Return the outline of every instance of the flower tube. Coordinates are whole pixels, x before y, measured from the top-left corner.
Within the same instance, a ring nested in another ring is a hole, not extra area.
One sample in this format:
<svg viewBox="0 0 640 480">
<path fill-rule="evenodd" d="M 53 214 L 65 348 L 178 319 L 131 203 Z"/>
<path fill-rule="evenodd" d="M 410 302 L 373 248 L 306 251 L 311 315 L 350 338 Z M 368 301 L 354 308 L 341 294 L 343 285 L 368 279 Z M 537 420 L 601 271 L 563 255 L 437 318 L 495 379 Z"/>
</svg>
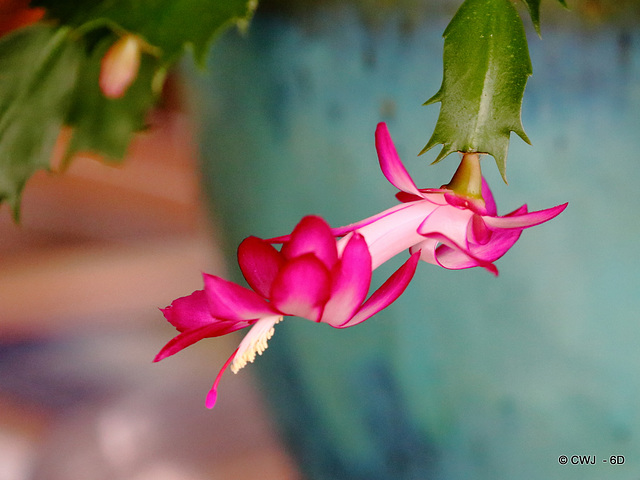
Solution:
<svg viewBox="0 0 640 480">
<path fill-rule="evenodd" d="M 567 203 L 543 210 L 528 213 L 526 204 L 506 215 L 499 217 L 493 196 L 487 182 L 481 177 L 478 154 L 465 154 L 458 170 L 449 184 L 437 189 L 418 189 L 401 161 L 385 124 L 380 122 L 376 131 L 376 146 L 381 170 L 389 182 L 399 189 L 398 198 L 403 203 L 362 221 L 331 231 L 338 236 L 356 231 L 365 238 L 371 254 L 373 269 L 406 249 L 412 254 L 419 253 L 421 260 L 450 269 L 482 267 L 497 275 L 498 271 L 493 263 L 506 253 L 516 242 L 524 229 L 543 223 L 560 214 L 566 208 Z"/>
</svg>

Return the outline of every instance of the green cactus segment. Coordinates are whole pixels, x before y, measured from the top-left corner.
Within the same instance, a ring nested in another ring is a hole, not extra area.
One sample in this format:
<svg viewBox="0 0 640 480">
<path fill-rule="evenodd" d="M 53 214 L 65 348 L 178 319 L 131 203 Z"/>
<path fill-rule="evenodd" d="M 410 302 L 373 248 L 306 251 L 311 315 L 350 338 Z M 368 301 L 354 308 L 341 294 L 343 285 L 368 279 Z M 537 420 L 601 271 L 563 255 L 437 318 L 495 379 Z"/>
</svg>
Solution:
<svg viewBox="0 0 640 480">
<path fill-rule="evenodd" d="M 52 152 L 62 126 L 71 127 L 72 133 L 63 161 L 63 167 L 80 151 L 90 151 L 111 162 L 117 162 L 122 159 L 134 134 L 144 128 L 147 112 L 156 104 L 167 71 L 187 50 L 191 50 L 196 61 L 204 68 L 207 57 L 207 51 L 214 37 L 230 25 L 247 26 L 258 0 L 228 0 L 212 2 L 208 0 L 103 0 L 91 2 L 76 2 L 69 0 L 33 0 L 30 5 L 45 7 L 48 13 L 45 21 L 14 31 L 0 38 L 0 172 L 0 203 L 8 203 L 18 221 L 21 195 L 27 181 L 35 172 L 49 167 Z M 101 60 L 109 47 L 125 32 L 135 33 L 147 43 L 135 79 L 121 99 L 106 98 L 99 87 Z"/>
<path fill-rule="evenodd" d="M 540 24 L 540 0 L 522 0 L 526 6 L 528 10 L 533 24 L 535 29 L 539 36 L 541 35 Z"/>
<path fill-rule="evenodd" d="M 21 193 L 28 179 L 39 169 L 48 168 L 51 154 L 70 103 L 75 83 L 75 76 L 80 62 L 81 52 L 78 46 L 66 41 L 65 32 L 43 25 L 37 25 L 17 31 L 0 39 L 0 147 L 0 202 L 6 201 L 13 211 L 14 217 L 18 221 Z"/>
<path fill-rule="evenodd" d="M 257 5 L 257 0 L 111 0 L 103 0 L 87 2 L 78 2 L 74 0 L 33 0 L 30 5 L 44 7 L 47 11 L 47 18 L 83 31 L 105 27 L 118 31 L 127 31 L 137 34 L 147 42 L 160 50 L 161 62 L 172 63 L 181 55 L 185 48 L 191 48 L 198 63 L 204 65 L 208 48 L 213 38 L 228 26 L 234 24 L 243 25 L 251 16 Z"/>
<path fill-rule="evenodd" d="M 540 25 L 540 6 L 541 0 L 522 0 L 526 6 L 529 12 L 531 19 L 536 31 L 540 37 L 541 34 Z M 566 0 L 557 0 L 563 7 L 567 8 Z"/>
<path fill-rule="evenodd" d="M 521 120 L 522 99 L 527 80 L 532 71 L 526 38 L 521 19 L 510 0 L 467 0 L 460 8 L 444 32 L 444 74 L 441 88 L 426 104 L 441 102 L 440 114 L 434 132 L 421 154 L 439 144 L 444 145 L 434 164 L 455 151 L 486 153 L 494 157 L 502 177 L 506 182 L 505 166 L 511 130 L 516 133 L 526 142 L 530 143 L 524 131 Z"/>
</svg>

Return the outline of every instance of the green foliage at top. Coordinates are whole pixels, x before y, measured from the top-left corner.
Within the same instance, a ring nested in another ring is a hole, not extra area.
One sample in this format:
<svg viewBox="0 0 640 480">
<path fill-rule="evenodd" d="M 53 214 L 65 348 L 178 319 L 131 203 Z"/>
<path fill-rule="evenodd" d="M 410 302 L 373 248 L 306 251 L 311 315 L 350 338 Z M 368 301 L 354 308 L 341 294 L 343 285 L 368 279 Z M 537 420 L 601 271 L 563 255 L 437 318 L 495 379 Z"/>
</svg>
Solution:
<svg viewBox="0 0 640 480">
<path fill-rule="evenodd" d="M 421 154 L 438 144 L 444 145 L 435 162 L 456 151 L 487 153 L 494 157 L 501 174 L 506 181 L 505 166 L 511 130 L 515 132 L 529 144 L 521 122 L 521 105 L 526 82 L 532 70 L 525 33 L 520 17 L 510 0 L 467 0 L 460 8 L 444 32 L 444 73 L 441 88 L 426 104 L 441 102 L 439 117 L 434 132 Z"/>
<path fill-rule="evenodd" d="M 204 65 L 207 50 L 215 35 L 227 26 L 235 24 L 241 27 L 247 23 L 256 5 L 256 0 L 106 0 L 87 2 L 74 2 L 67 0 L 34 0 L 30 6 L 47 8 L 46 19 L 41 23 L 14 31 L 0 39 L 0 172 L 0 201 L 9 203 L 17 220 L 19 216 L 20 197 L 26 182 L 37 170 L 48 168 L 53 147 L 63 124 L 72 127 L 72 136 L 63 160 L 67 163 L 77 152 L 86 151 L 96 153 L 111 161 L 119 161 L 124 155 L 134 133 L 144 128 L 146 114 L 157 100 L 168 68 L 190 47 L 199 64 Z M 102 58 L 109 47 L 124 33 L 137 34 L 146 44 L 136 78 L 121 98 L 113 99 L 103 96 L 98 83 Z"/>
<path fill-rule="evenodd" d="M 85 2 L 66 0 L 34 0 L 30 5 L 47 8 L 47 18 L 55 19 L 62 24 L 81 29 L 94 28 L 100 25 L 105 25 L 117 30 L 133 32 L 140 36 L 150 44 L 160 49 L 163 60 L 171 63 L 179 56 L 187 45 L 191 46 L 198 61 L 203 65 L 208 47 L 215 33 L 228 24 L 245 20 L 257 4 L 257 1 L 233 0 L 108 0 Z"/>
</svg>

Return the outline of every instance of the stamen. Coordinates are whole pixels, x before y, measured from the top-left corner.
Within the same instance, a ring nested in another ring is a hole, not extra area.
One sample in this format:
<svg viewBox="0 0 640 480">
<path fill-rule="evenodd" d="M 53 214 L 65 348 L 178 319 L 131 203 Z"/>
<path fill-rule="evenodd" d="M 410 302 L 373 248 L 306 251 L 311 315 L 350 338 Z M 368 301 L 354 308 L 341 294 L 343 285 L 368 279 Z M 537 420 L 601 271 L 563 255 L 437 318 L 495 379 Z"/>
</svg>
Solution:
<svg viewBox="0 0 640 480">
<path fill-rule="evenodd" d="M 282 320 L 283 316 L 273 316 L 265 317 L 256 322 L 241 342 L 232 364 L 230 368 L 233 373 L 237 373 L 241 369 L 248 363 L 253 363 L 256 357 L 256 354 L 260 355 L 265 351 L 268 346 L 267 342 L 274 335 L 274 326 Z"/>
</svg>

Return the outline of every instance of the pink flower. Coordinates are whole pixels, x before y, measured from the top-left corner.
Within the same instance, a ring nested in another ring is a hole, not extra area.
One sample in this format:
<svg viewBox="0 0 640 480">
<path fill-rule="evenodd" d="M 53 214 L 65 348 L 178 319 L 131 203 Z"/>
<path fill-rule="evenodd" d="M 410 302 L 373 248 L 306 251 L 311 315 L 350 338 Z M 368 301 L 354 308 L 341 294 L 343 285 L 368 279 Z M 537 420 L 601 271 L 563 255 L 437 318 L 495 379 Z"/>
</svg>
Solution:
<svg viewBox="0 0 640 480">
<path fill-rule="evenodd" d="M 165 317 L 181 333 L 165 345 L 153 361 L 161 360 L 204 338 L 221 336 L 246 327 L 252 327 L 219 373 L 207 398 L 206 404 L 210 409 L 215 404 L 218 383 L 227 366 L 236 372 L 264 351 L 277 323 L 285 316 L 296 316 L 342 328 L 353 326 L 366 320 L 395 301 L 404 291 L 414 274 L 419 254 L 414 254 L 377 290 L 365 301 L 372 276 L 371 257 L 364 238 L 356 231 L 337 242 L 325 221 L 319 217 L 309 216 L 303 218 L 286 240 L 279 251 L 268 241 L 253 237 L 246 238 L 238 247 L 238 259 L 241 270 L 251 289 L 246 288 L 213 275 L 204 274 L 204 289 L 176 300 L 168 307 L 162 310 Z"/>
<path fill-rule="evenodd" d="M 357 325 L 391 304 L 403 293 L 413 276 L 419 259 L 451 269 L 460 269 L 481 266 L 497 275 L 497 270 L 493 263 L 514 245 L 523 229 L 546 222 L 563 211 L 567 204 L 529 213 L 525 205 L 507 215 L 499 216 L 491 191 L 481 175 L 478 154 L 465 154 L 451 182 L 439 189 L 418 189 L 399 158 L 385 124 L 381 122 L 376 131 L 376 145 L 381 168 L 386 178 L 401 191 L 397 195 L 402 203 L 368 219 L 341 228 L 331 229 L 323 219 L 313 216 L 304 217 L 290 235 L 265 240 L 249 236 L 238 247 L 238 262 L 250 289 L 212 275 L 204 274 L 204 289 L 178 299 L 162 311 L 165 317 L 180 333 L 166 344 L 153 361 L 159 361 L 204 338 L 221 336 L 247 327 L 252 327 L 220 371 L 207 397 L 206 405 L 210 408 L 215 404 L 218 384 L 228 365 L 235 373 L 264 351 L 277 323 L 287 316 L 296 316 L 342 328 Z M 407 249 L 412 255 L 388 280 L 365 301 L 370 285 L 373 270 L 391 258 Z M 279 252 L 272 244 L 283 243 Z"/>
<path fill-rule="evenodd" d="M 540 211 L 528 212 L 526 204 L 505 216 L 498 216 L 495 201 L 487 183 L 481 176 L 478 154 L 465 155 L 460 167 L 450 184 L 439 189 L 418 189 L 400 159 L 385 124 L 380 122 L 376 131 L 376 147 L 382 172 L 389 181 L 401 191 L 396 195 L 403 203 L 362 221 L 332 231 L 334 235 L 342 235 L 356 231 L 364 237 L 371 253 L 373 270 L 399 253 L 408 249 L 411 254 L 419 253 L 422 260 L 450 269 L 460 269 L 480 266 L 497 275 L 497 269 L 493 263 L 508 251 L 518 239 L 523 229 L 546 222 L 561 213 L 568 203 Z M 455 184 L 461 183 L 466 184 L 478 184 L 476 195 L 462 195 L 453 190 Z"/>
<path fill-rule="evenodd" d="M 140 64 L 141 50 L 142 41 L 138 36 L 131 34 L 126 34 L 114 43 L 107 51 L 101 61 L 101 69 L 99 77 L 99 85 L 103 93 L 106 97 L 114 99 L 122 97 L 137 76 Z"/>
</svg>

